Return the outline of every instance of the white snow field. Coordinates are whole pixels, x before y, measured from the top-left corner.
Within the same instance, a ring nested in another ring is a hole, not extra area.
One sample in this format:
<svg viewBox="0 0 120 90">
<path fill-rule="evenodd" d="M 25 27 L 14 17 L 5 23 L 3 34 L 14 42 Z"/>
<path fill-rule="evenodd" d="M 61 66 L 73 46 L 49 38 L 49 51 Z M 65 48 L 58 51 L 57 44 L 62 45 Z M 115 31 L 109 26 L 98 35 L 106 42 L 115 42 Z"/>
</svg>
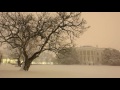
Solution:
<svg viewBox="0 0 120 90">
<path fill-rule="evenodd" d="M 31 65 L 30 70 L 28 72 L 22 71 L 20 71 L 20 67 L 15 67 L 15 65 L 5 64 L 7 65 L 0 65 L 0 78 L 120 78 L 120 66 L 92 66 L 76 65 Z"/>
</svg>

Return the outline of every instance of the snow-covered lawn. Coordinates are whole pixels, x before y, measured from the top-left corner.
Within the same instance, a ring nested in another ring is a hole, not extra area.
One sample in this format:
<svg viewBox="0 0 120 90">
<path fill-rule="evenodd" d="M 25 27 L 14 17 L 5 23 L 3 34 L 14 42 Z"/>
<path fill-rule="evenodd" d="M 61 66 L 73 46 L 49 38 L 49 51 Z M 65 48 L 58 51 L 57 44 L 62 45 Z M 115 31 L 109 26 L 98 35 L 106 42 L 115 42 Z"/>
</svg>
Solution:
<svg viewBox="0 0 120 90">
<path fill-rule="evenodd" d="M 19 71 L 20 68 L 19 67 L 15 67 L 15 65 L 11 65 L 7 64 L 8 65 L 0 65 L 0 78 L 120 78 L 120 66 L 92 66 L 76 65 L 31 65 L 30 70 L 27 72 L 23 71 Z"/>
</svg>

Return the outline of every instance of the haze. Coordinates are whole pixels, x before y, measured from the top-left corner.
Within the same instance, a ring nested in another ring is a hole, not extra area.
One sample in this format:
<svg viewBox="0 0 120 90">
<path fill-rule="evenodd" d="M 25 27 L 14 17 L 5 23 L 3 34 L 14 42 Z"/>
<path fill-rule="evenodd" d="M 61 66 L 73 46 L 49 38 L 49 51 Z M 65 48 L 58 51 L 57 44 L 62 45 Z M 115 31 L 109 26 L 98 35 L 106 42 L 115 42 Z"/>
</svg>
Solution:
<svg viewBox="0 0 120 90">
<path fill-rule="evenodd" d="M 88 25 L 92 26 L 79 38 L 80 39 L 75 40 L 76 46 L 82 46 L 87 45 L 94 46 L 98 45 L 98 47 L 105 48 L 114 48 L 120 50 L 120 39 L 119 41 L 120 37 L 120 12 L 82 12 L 82 17 L 87 21 Z M 1 48 L 3 49 L 2 46 Z"/>
<path fill-rule="evenodd" d="M 76 40 L 76 42 L 77 46 L 81 46 L 86 45 L 94 46 L 98 45 L 100 47 L 105 48 L 103 47 L 108 48 L 106 47 L 110 48 L 114 48 L 120 50 L 120 39 L 119 41 L 120 37 L 120 12 L 84 12 L 83 11 L 82 16 L 88 23 L 89 26 L 90 24 L 91 28 L 87 29 L 89 30 L 83 34 L 80 38 L 81 39 Z"/>
<path fill-rule="evenodd" d="M 120 78 L 120 66 L 102 65 L 55 65 L 31 65 L 30 70 L 29 72 L 25 72 L 19 71 L 21 67 L 19 67 L 15 65 L 6 63 L 4 65 L 3 62 L 0 66 L 0 78 Z M 76 46 L 82 46 L 87 45 L 92 46 L 96 46 L 96 45 L 101 48 L 114 48 L 118 50 L 120 50 L 120 28 L 120 12 L 83 12 L 82 15 L 82 17 L 89 23 L 86 25 L 91 26 L 81 37 L 76 40 L 75 39 Z M 11 51 L 6 48 L 5 50 L 5 45 L 1 47 L 0 48 L 3 54 L 4 52 L 3 56 L 7 55 Z M 43 55 L 41 59 L 45 58 Z M 50 58 L 47 53 L 47 57 Z M 4 57 L 5 58 L 8 56 Z"/>
</svg>

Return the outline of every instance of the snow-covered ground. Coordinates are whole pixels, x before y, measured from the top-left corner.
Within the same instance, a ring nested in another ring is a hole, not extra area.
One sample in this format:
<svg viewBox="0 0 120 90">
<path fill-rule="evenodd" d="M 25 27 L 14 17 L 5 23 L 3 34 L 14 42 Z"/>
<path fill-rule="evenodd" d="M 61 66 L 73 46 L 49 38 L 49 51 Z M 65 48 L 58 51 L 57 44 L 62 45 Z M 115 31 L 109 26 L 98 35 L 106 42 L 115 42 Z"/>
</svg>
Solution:
<svg viewBox="0 0 120 90">
<path fill-rule="evenodd" d="M 91 66 L 75 65 L 31 65 L 30 70 L 27 72 L 23 71 L 19 71 L 20 68 L 13 65 L 5 64 L 7 65 L 0 65 L 0 78 L 120 78 L 120 66 Z"/>
</svg>

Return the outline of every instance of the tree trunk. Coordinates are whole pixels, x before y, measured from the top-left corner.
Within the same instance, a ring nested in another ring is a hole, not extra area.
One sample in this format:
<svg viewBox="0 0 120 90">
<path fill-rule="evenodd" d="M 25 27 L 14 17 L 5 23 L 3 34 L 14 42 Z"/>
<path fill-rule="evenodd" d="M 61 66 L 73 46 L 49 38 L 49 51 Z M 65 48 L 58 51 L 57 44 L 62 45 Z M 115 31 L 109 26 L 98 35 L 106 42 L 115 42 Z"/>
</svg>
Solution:
<svg viewBox="0 0 120 90">
<path fill-rule="evenodd" d="M 28 60 L 25 60 L 24 67 L 23 65 L 23 70 L 28 71 L 31 64 L 32 63 Z"/>
<path fill-rule="evenodd" d="M 28 71 L 31 64 L 31 61 L 30 63 L 27 59 L 27 61 L 23 62 L 20 70 L 23 71 Z"/>
<path fill-rule="evenodd" d="M 0 57 L 0 65 L 2 62 L 2 54 Z"/>
<path fill-rule="evenodd" d="M 2 59 L 0 59 L 0 65 L 2 63 Z"/>
<path fill-rule="evenodd" d="M 19 57 L 17 63 L 19 67 L 21 67 L 21 63 Z"/>
<path fill-rule="evenodd" d="M 31 58 L 27 58 L 29 57 L 27 55 L 25 51 L 23 57 L 23 62 L 22 66 L 20 70 L 28 71 L 30 66 L 32 62 L 32 61 L 37 57 L 33 55 Z"/>
<path fill-rule="evenodd" d="M 25 62 L 23 62 L 21 63 L 21 67 L 20 71 L 21 71 L 25 70 L 23 69 L 25 65 Z"/>
</svg>

